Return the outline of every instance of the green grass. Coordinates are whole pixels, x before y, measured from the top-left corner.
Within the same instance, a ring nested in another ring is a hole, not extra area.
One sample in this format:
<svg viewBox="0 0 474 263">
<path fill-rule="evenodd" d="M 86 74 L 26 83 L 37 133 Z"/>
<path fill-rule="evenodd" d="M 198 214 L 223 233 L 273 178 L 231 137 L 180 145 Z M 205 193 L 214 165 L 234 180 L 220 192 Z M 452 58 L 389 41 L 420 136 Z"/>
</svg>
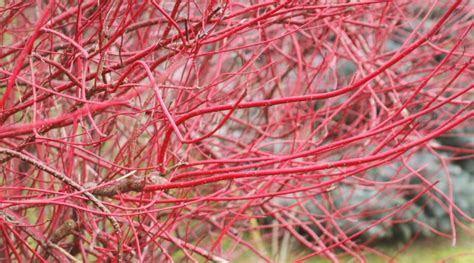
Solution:
<svg viewBox="0 0 474 263">
<path fill-rule="evenodd" d="M 446 262 L 466 263 L 470 262 L 474 262 L 474 238 L 465 234 L 458 239 L 456 246 L 452 246 L 452 241 L 438 237 L 415 241 L 405 252 L 397 253 L 402 248 L 402 244 L 396 244 L 389 246 L 387 243 L 378 247 L 384 254 L 391 256 L 396 256 L 395 259 L 399 262 L 407 263 L 430 262 L 439 262 L 446 258 L 453 256 L 453 258 Z M 380 258 L 373 256 L 367 256 L 369 262 L 387 262 Z"/>
<path fill-rule="evenodd" d="M 424 238 L 420 238 L 411 244 L 408 249 L 401 252 L 399 251 L 403 249 L 404 243 L 395 241 L 376 244 L 370 246 L 376 249 L 380 252 L 389 257 L 394 257 L 395 261 L 391 262 L 410 263 L 438 262 L 449 263 L 469 263 L 474 262 L 474 237 L 464 232 L 459 231 L 456 245 L 452 247 L 452 241 L 440 237 Z M 301 247 L 295 247 L 292 251 L 288 258 L 279 262 L 291 262 L 312 252 Z M 231 262 L 243 263 L 246 262 L 262 262 L 258 259 L 252 253 L 247 253 Z M 378 263 L 387 262 L 387 259 L 368 253 L 364 254 L 368 263 Z M 323 263 L 331 261 L 316 257 L 305 261 L 308 263 Z M 338 256 L 340 262 L 357 262 L 357 260 L 348 256 Z M 269 243 L 266 250 L 270 251 Z M 474 230 L 474 223 L 470 228 Z M 450 260 L 443 261 L 448 258 Z M 273 261 L 278 263 L 278 260 Z"/>
</svg>

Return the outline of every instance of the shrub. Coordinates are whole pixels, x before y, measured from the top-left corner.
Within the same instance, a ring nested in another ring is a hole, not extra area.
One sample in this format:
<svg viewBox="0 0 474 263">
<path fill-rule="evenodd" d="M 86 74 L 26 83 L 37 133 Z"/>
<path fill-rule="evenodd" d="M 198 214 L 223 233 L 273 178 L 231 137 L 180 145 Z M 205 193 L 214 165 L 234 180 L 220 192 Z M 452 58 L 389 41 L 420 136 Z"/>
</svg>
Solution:
<svg viewBox="0 0 474 263">
<path fill-rule="evenodd" d="M 457 229 L 472 221 L 472 199 L 465 188 L 472 184 L 473 128 L 473 25 L 472 4 L 468 1 L 301 1 L 269 2 L 241 1 L 11 1 L 0 1 L 0 123 L 0 165 L 0 257 L 2 261 L 46 260 L 69 261 L 192 261 L 197 260 L 224 261 L 238 259 L 248 250 L 265 261 L 285 260 L 289 241 L 296 242 L 305 249 L 299 260 L 317 256 L 335 261 L 342 252 L 362 261 L 366 252 L 384 256 L 369 246 L 375 239 L 399 236 L 409 239 L 428 232 L 456 240 Z"/>
</svg>

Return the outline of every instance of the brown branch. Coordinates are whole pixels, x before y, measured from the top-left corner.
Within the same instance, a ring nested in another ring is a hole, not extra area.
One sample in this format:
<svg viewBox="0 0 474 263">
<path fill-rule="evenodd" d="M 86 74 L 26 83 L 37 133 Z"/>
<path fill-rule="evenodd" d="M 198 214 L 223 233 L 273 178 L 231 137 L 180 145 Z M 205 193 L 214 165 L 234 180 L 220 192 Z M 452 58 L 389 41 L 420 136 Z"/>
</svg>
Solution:
<svg viewBox="0 0 474 263">
<path fill-rule="evenodd" d="M 62 247 L 58 246 L 57 243 L 72 233 L 73 229 L 76 227 L 76 223 L 71 219 L 67 219 L 61 226 L 55 230 L 49 239 L 49 242 L 47 242 L 48 247 L 52 247 L 64 253 L 63 251 L 65 251 Z M 48 250 L 44 249 L 41 253 L 41 257 L 47 260 L 50 254 Z M 76 262 L 80 262 L 77 259 L 68 253 L 65 255 L 72 260 Z"/>
<path fill-rule="evenodd" d="M 146 184 L 164 184 L 170 182 L 160 174 L 156 172 L 152 172 L 145 177 L 134 177 L 128 178 L 121 180 L 116 180 L 116 182 L 112 184 L 102 185 L 96 186 L 95 183 L 89 183 L 83 186 L 88 189 L 90 193 L 96 196 L 105 196 L 110 197 L 118 194 L 125 193 L 133 191 L 138 192 L 142 192 Z"/>
<path fill-rule="evenodd" d="M 10 149 L 0 147 L 0 152 L 13 158 L 17 158 L 26 162 L 49 174 L 63 182 L 76 190 L 81 191 L 84 196 L 88 199 L 95 205 L 103 212 L 108 214 L 107 217 L 111 223 L 114 229 L 117 236 L 119 255 L 119 260 L 121 257 L 121 249 L 122 249 L 120 236 L 121 232 L 120 227 L 117 220 L 110 214 L 110 210 L 102 204 L 100 200 L 95 197 L 92 193 L 86 191 L 86 189 L 68 177 L 64 174 L 48 166 L 42 162 L 24 154 Z"/>
<path fill-rule="evenodd" d="M 46 239 L 42 234 L 37 232 L 38 231 L 29 230 L 28 227 L 29 224 L 22 218 L 15 213 L 7 209 L 0 211 L 0 218 L 7 223 L 17 227 L 23 232 L 25 233 L 38 243 L 43 249 L 43 253 L 38 254 L 40 256 L 39 260 L 44 263 L 48 256 L 51 255 L 59 262 L 64 261 L 64 256 L 70 259 L 75 262 L 79 261 L 71 255 L 66 251 L 51 241 L 51 239 Z M 57 254 L 50 251 L 51 247 L 57 249 L 62 254 Z"/>
</svg>

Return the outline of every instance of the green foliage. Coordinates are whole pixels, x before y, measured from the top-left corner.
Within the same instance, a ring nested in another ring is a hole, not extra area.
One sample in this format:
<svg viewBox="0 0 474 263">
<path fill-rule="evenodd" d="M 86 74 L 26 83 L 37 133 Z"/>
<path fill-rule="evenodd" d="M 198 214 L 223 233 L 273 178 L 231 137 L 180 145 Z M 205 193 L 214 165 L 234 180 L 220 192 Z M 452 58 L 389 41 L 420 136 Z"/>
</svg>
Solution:
<svg viewBox="0 0 474 263">
<path fill-rule="evenodd" d="M 467 126 L 454 129 L 450 132 L 442 135 L 436 139 L 442 144 L 453 147 L 463 148 L 470 149 L 474 149 L 474 126 L 468 124 Z M 458 164 L 471 175 L 474 175 L 474 158 L 463 158 L 454 162 Z"/>
<path fill-rule="evenodd" d="M 334 205 L 330 211 L 339 227 L 350 233 L 366 230 L 360 239 L 395 239 L 408 240 L 417 234 L 424 236 L 433 236 L 432 229 L 447 233 L 451 232 L 450 210 L 448 201 L 450 194 L 450 184 L 452 188 L 452 198 L 457 207 L 469 216 L 474 216 L 474 196 L 472 192 L 474 181 L 474 177 L 460 166 L 451 162 L 446 163 L 447 172 L 443 167 L 439 157 L 427 151 L 423 150 L 404 157 L 387 165 L 373 168 L 357 178 L 349 178 L 335 190 L 330 193 L 331 199 Z M 438 180 L 436 186 L 413 203 L 381 223 L 368 228 L 372 224 L 386 216 L 411 200 L 422 190 Z M 316 219 L 324 214 L 311 202 L 306 202 L 305 206 Z M 325 207 L 329 207 L 328 202 L 320 196 L 316 196 L 316 201 Z M 462 221 L 460 214 L 453 208 L 452 213 Z M 362 177 L 371 183 L 362 184 L 359 178 Z M 323 232 L 312 225 L 313 230 L 317 233 Z M 308 218 L 301 217 L 305 222 Z"/>
</svg>

